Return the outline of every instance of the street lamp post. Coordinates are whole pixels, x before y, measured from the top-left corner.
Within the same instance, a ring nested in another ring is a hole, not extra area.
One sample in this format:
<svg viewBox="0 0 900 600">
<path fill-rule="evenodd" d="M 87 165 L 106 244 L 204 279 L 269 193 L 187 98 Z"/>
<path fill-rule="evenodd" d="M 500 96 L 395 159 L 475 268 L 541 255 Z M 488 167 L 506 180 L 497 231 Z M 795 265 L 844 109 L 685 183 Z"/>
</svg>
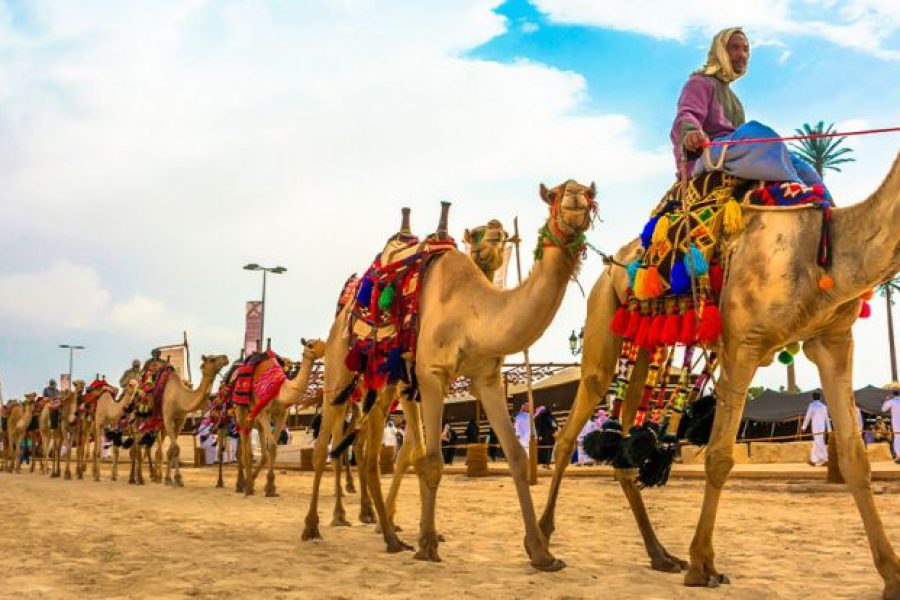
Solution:
<svg viewBox="0 0 900 600">
<path fill-rule="evenodd" d="M 70 387 L 72 385 L 73 365 L 73 355 L 75 350 L 82 350 L 86 349 L 85 347 L 80 345 L 60 344 L 59 347 L 60 348 L 69 350 L 69 366 L 68 371 L 69 383 Z"/>
<path fill-rule="evenodd" d="M 583 347 L 584 330 L 583 327 L 577 335 L 574 329 L 568 339 L 569 343 L 569 349 L 573 356 L 581 354 Z"/>
<path fill-rule="evenodd" d="M 264 339 L 265 341 L 264 328 L 266 304 L 266 277 L 267 273 L 280 274 L 284 273 L 287 269 L 281 266 L 271 267 L 264 267 L 255 263 L 251 263 L 242 267 L 246 270 L 251 271 L 262 271 L 262 291 L 261 306 L 262 304 L 260 323 L 260 335 L 259 346 L 261 351 Z"/>
</svg>

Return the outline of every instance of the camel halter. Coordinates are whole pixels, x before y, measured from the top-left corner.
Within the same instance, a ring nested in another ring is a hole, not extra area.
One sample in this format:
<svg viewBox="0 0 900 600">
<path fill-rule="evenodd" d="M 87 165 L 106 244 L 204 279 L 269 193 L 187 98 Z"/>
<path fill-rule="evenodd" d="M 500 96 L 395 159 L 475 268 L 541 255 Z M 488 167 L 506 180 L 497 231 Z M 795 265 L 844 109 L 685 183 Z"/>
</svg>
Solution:
<svg viewBox="0 0 900 600">
<path fill-rule="evenodd" d="M 571 257 L 579 260 L 584 258 L 587 245 L 585 231 L 592 226 L 597 210 L 597 201 L 586 194 L 583 194 L 588 204 L 588 223 L 585 230 L 574 229 L 563 220 L 560 209 L 560 204 L 565 194 L 561 193 L 552 201 L 550 209 L 550 217 L 541 229 L 539 233 L 537 246 L 535 250 L 535 260 L 542 259 L 544 248 L 555 247 L 562 250 Z"/>
</svg>

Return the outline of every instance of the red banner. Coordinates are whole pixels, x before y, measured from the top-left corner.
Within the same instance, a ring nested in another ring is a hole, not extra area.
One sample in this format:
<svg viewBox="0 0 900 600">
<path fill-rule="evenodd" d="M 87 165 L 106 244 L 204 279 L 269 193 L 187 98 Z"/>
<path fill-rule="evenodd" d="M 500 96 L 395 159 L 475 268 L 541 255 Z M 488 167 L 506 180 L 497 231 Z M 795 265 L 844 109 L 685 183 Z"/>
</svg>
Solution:
<svg viewBox="0 0 900 600">
<path fill-rule="evenodd" d="M 246 304 L 245 329 L 244 350 L 247 357 L 258 349 L 256 347 L 262 348 L 261 332 L 262 318 L 262 301 L 248 301 Z"/>
</svg>

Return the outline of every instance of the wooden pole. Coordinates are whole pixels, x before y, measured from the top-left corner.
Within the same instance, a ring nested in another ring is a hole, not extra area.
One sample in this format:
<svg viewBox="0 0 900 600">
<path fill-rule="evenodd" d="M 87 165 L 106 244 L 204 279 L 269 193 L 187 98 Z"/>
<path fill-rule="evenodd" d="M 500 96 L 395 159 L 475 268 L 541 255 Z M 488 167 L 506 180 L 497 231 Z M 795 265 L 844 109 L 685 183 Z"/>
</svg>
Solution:
<svg viewBox="0 0 900 600">
<path fill-rule="evenodd" d="M 189 345 L 186 330 L 183 333 L 183 341 L 185 349 L 185 358 L 187 365 L 187 375 L 188 383 L 191 384 L 192 382 L 191 365 L 190 358 Z"/>
<path fill-rule="evenodd" d="M 529 483 L 534 486 L 537 482 L 537 445 L 536 432 L 534 424 L 534 404 L 532 384 L 532 373 L 528 347 L 523 352 L 526 371 L 526 382 L 527 400 L 529 408 L 529 425 L 530 429 L 528 455 L 528 468 Z M 514 217 L 514 235 L 512 239 L 515 249 L 518 284 L 521 285 L 522 281 L 522 274 L 520 254 L 520 240 L 518 225 L 518 218 Z"/>
</svg>

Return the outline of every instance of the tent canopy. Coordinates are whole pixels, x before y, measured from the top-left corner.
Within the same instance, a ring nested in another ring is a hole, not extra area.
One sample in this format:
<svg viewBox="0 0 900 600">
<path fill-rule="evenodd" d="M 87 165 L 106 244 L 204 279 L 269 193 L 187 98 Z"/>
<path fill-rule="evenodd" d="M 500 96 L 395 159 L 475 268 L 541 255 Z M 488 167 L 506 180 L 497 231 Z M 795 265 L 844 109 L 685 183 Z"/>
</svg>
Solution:
<svg viewBox="0 0 900 600">
<path fill-rule="evenodd" d="M 749 420 L 767 422 L 783 421 L 798 418 L 802 418 L 805 414 L 809 404 L 813 401 L 812 396 L 813 392 L 823 393 L 821 389 L 813 390 L 796 394 L 789 394 L 768 389 L 755 399 L 747 402 L 743 414 L 743 420 Z M 889 392 L 875 386 L 869 385 L 854 392 L 856 402 L 862 411 L 871 414 L 882 414 L 881 407 Z"/>
</svg>

